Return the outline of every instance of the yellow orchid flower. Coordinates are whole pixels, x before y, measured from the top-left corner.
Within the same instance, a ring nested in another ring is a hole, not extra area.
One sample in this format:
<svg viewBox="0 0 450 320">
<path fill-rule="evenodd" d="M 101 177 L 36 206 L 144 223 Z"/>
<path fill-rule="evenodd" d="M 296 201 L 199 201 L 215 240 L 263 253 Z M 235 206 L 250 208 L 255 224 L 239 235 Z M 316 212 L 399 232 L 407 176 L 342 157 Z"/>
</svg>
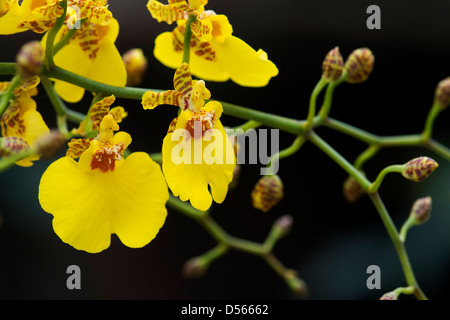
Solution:
<svg viewBox="0 0 450 320">
<path fill-rule="evenodd" d="M 39 186 L 39 201 L 44 210 L 53 215 L 53 227 L 56 234 L 65 242 L 77 249 L 93 253 L 101 252 L 110 246 L 111 234 L 116 234 L 124 245 L 134 248 L 140 248 L 152 241 L 164 224 L 167 213 L 165 205 L 169 197 L 168 189 L 159 165 L 144 152 L 135 152 L 125 159 L 122 154 L 131 142 L 130 134 L 123 132 L 113 133 L 120 129 L 112 114 L 108 113 L 100 123 L 98 136 L 90 142 L 89 147 L 81 154 L 78 162 L 67 156 L 52 163 L 44 173 Z"/>
<path fill-rule="evenodd" d="M 221 104 L 216 101 L 208 102 L 205 106 L 205 100 L 210 98 L 210 92 L 206 88 L 203 80 L 192 81 L 189 65 L 184 63 L 177 70 L 174 77 L 174 90 L 160 93 L 149 91 L 144 94 L 142 101 L 144 109 L 152 109 L 161 104 L 168 104 L 180 107 L 181 111 L 178 117 L 172 121 L 167 134 L 163 141 L 162 154 L 162 165 L 164 174 L 169 187 L 175 196 L 179 196 L 182 201 L 190 200 L 192 206 L 205 212 L 211 205 L 213 200 L 218 203 L 222 203 L 225 199 L 229 184 L 232 180 L 236 161 L 233 147 L 220 121 L 223 109 Z M 209 185 L 211 193 L 207 190 Z"/>
<path fill-rule="evenodd" d="M 0 34 L 12 34 L 31 30 L 37 33 L 44 33 L 54 26 L 57 18 L 61 17 L 65 10 L 59 5 L 62 0 L 23 0 L 20 5 L 18 0 L 0 0 Z M 104 25 L 109 24 L 112 18 L 112 14 L 108 9 L 107 0 L 68 0 L 67 4 L 68 8 L 67 13 L 68 21 L 72 23 L 78 14 L 80 19 L 84 18 L 88 18 L 91 22 Z"/>
<path fill-rule="evenodd" d="M 108 24 L 104 25 L 92 23 L 84 23 L 79 30 L 77 30 L 70 42 L 59 51 L 54 57 L 55 64 L 64 69 L 96 81 L 110 85 L 124 87 L 127 80 L 127 74 L 125 66 L 121 56 L 115 45 L 115 42 L 119 32 L 119 25 L 116 19 L 112 18 Z M 55 89 L 62 99 L 68 102 L 75 103 L 80 101 L 84 95 L 85 89 L 63 81 L 55 80 Z M 63 26 L 55 39 L 55 43 L 62 39 L 69 30 L 69 26 Z M 42 39 L 42 45 L 45 46 L 46 36 Z"/>
<path fill-rule="evenodd" d="M 40 82 L 39 76 L 36 76 L 22 81 L 14 91 L 14 98 L 0 120 L 1 132 L 6 145 L 7 153 L 15 153 L 29 148 L 35 145 L 36 141 L 41 137 L 51 132 L 45 123 L 40 113 L 36 110 L 37 106 L 32 97 L 37 94 L 37 86 Z M 33 161 L 40 159 L 38 155 L 33 155 L 15 163 L 18 165 L 25 167 L 33 166 Z M 6 91 L 11 83 L 3 81 L 0 85 L 0 93 Z"/>
<path fill-rule="evenodd" d="M 55 39 L 55 44 L 59 41 L 73 28 L 76 21 L 82 19 L 89 19 L 76 32 L 70 42 L 55 55 L 54 60 L 57 66 L 88 78 L 114 86 L 125 86 L 127 76 L 125 67 L 120 54 L 114 44 L 119 33 L 119 25 L 108 8 L 108 0 L 69 0 L 66 17 L 66 21 Z M 0 13 L 4 12 L 0 17 L 0 34 L 9 34 L 31 30 L 38 33 L 46 32 L 53 27 L 56 21 L 64 12 L 63 8 L 59 5 L 62 0 L 24 0 L 20 6 L 19 1 L 7 0 L 0 0 Z M 84 88 L 56 80 L 55 85 L 55 90 L 65 101 L 74 103 L 81 100 L 85 92 Z M 44 49 L 46 44 L 47 33 L 41 41 Z"/>
<path fill-rule="evenodd" d="M 217 81 L 226 81 L 230 79 L 241 86 L 254 87 L 261 87 L 267 85 L 271 78 L 278 74 L 278 70 L 274 63 L 269 60 L 266 52 L 260 49 L 256 51 L 242 40 L 232 35 L 233 29 L 225 15 L 218 15 L 212 10 L 204 10 L 203 6 L 208 2 L 199 0 L 195 1 L 190 0 L 189 4 L 184 0 L 169 0 L 169 5 L 164 5 L 155 0 L 150 0 L 147 6 L 153 17 L 159 21 L 165 21 L 169 23 L 176 21 L 178 25 L 173 31 L 160 34 L 155 41 L 154 55 L 162 63 L 171 68 L 177 68 L 182 60 L 184 43 L 184 37 L 187 19 L 190 14 L 194 14 L 197 19 L 191 26 L 192 32 L 190 66 L 192 74 L 204 80 Z"/>
<path fill-rule="evenodd" d="M 112 95 L 104 98 L 100 101 L 99 101 L 92 106 L 90 111 L 85 120 L 81 122 L 80 126 L 76 129 L 71 130 L 73 134 L 77 134 L 82 136 L 85 135 L 86 131 L 85 125 L 88 120 L 92 123 L 90 130 L 95 131 L 99 131 L 101 122 L 106 115 L 111 114 L 114 120 L 117 124 L 121 123 L 123 119 L 127 116 L 127 113 L 123 107 L 119 106 L 115 107 L 111 109 L 111 105 L 115 102 L 115 97 L 116 96 Z M 88 149 L 90 145 L 90 142 L 95 138 L 82 138 L 80 139 L 72 139 L 68 144 L 69 147 L 66 153 L 66 156 L 76 159 Z"/>
</svg>

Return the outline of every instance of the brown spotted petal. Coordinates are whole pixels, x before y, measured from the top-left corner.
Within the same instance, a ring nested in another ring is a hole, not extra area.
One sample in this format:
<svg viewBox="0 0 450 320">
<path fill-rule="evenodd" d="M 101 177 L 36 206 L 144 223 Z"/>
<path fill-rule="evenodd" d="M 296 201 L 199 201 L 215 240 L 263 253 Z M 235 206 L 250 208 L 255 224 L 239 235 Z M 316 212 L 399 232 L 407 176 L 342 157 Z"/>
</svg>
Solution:
<svg viewBox="0 0 450 320">
<path fill-rule="evenodd" d="M 419 157 L 412 160 L 404 164 L 404 168 L 402 174 L 404 177 L 415 182 L 419 182 L 425 179 L 438 167 L 438 163 L 434 160 L 430 158 L 423 156 L 424 157 Z"/>
</svg>

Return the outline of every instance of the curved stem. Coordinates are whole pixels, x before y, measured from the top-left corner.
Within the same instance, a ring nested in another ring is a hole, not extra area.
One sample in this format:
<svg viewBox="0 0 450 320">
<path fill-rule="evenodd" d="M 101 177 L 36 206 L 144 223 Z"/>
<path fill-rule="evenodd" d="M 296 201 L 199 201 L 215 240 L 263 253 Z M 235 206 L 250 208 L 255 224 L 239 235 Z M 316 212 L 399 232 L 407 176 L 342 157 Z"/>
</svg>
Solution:
<svg viewBox="0 0 450 320">
<path fill-rule="evenodd" d="M 57 19 L 55 24 L 52 29 L 48 32 L 47 36 L 46 45 L 45 56 L 44 60 L 48 71 L 55 67 L 54 56 L 54 44 L 56 36 L 63 25 L 65 21 L 67 10 L 67 0 L 63 0 L 62 2 L 57 5 L 60 5 L 63 9 L 63 14 Z"/>
<path fill-rule="evenodd" d="M 16 67 L 16 63 L 11 63 L 3 62 L 1 63 L 0 64 L 0 75 L 13 75 L 15 74 L 17 70 Z"/>
<path fill-rule="evenodd" d="M 369 193 L 376 193 L 381 185 L 382 182 L 387 174 L 395 172 L 399 173 L 403 172 L 404 166 L 405 165 L 392 165 L 383 169 L 379 174 L 376 179 L 370 186 L 368 190 Z"/>
<path fill-rule="evenodd" d="M 319 112 L 319 117 L 322 121 L 323 120 L 327 119 L 331 108 L 334 92 L 337 87 L 343 82 L 344 82 L 347 76 L 346 72 L 344 72 L 340 78 L 340 79 L 334 82 L 331 82 L 328 86 L 326 90 L 323 104 Z"/>
<path fill-rule="evenodd" d="M 328 83 L 328 81 L 323 77 L 321 77 L 321 78 L 318 82 L 313 90 L 313 91 L 310 98 L 309 110 L 306 122 L 304 126 L 304 131 L 308 131 L 312 128 L 315 115 L 316 111 L 316 101 L 318 96 L 323 89 Z"/>
<path fill-rule="evenodd" d="M 21 81 L 21 79 L 19 76 L 15 76 L 11 81 L 11 82 L 8 88 L 5 93 L 1 96 L 0 103 L 0 118 L 1 118 L 8 107 L 10 102 L 10 100 L 14 93 L 14 91 Z"/>
<path fill-rule="evenodd" d="M 267 168 L 269 171 L 268 175 L 270 175 L 275 174 L 278 170 L 279 164 L 278 162 L 282 159 L 289 157 L 295 154 L 303 145 L 306 140 L 307 139 L 303 136 L 298 136 L 294 141 L 291 146 L 278 152 L 271 157 L 269 163 L 267 164 Z"/>
<path fill-rule="evenodd" d="M 442 109 L 439 105 L 435 103 L 432 107 L 428 115 L 426 120 L 424 129 L 422 134 L 423 138 L 425 141 L 431 138 L 434 124 L 435 120 L 439 114 L 442 110 Z"/>
<path fill-rule="evenodd" d="M 68 44 L 75 34 L 79 29 L 75 28 L 73 28 L 69 30 L 59 42 L 54 45 L 53 50 L 53 55 L 55 55 L 67 44 Z M 89 18 L 84 18 L 80 20 L 80 26 L 85 23 L 88 19 Z"/>
<path fill-rule="evenodd" d="M 357 181 L 363 188 L 366 192 L 368 190 L 371 184 L 363 174 L 352 165 L 334 149 L 314 132 L 311 132 L 308 139 L 313 143 L 339 165 L 343 169 L 350 175 L 357 180 Z"/>
<path fill-rule="evenodd" d="M 186 26 L 185 28 L 184 43 L 183 56 L 182 63 L 190 63 L 191 40 L 192 37 L 191 24 L 196 21 L 196 16 L 192 14 L 190 14 L 187 20 Z"/>
<path fill-rule="evenodd" d="M 404 275 L 409 286 L 416 288 L 414 294 L 417 299 L 423 300 L 427 300 L 427 298 L 419 286 L 417 282 L 413 271 L 405 248 L 403 243 L 400 239 L 398 232 L 393 222 L 378 193 L 373 193 L 369 195 L 382 220 L 383 223 L 393 243 L 400 261 L 403 271 Z"/>
<path fill-rule="evenodd" d="M 355 161 L 354 165 L 358 170 L 362 170 L 363 165 L 369 160 L 375 156 L 378 152 L 380 148 L 376 145 L 370 145 L 366 150 L 359 155 Z"/>
</svg>

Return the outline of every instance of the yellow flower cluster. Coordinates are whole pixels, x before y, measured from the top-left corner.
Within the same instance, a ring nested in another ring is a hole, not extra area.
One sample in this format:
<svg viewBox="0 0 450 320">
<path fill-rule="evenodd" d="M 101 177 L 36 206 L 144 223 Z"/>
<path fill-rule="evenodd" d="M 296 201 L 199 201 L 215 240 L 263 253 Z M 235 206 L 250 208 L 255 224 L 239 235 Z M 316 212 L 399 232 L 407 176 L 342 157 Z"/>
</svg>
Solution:
<svg viewBox="0 0 450 320">
<path fill-rule="evenodd" d="M 167 213 L 165 205 L 169 198 L 169 189 L 177 197 L 202 211 L 208 210 L 213 202 L 220 203 L 225 200 L 236 165 L 235 151 L 220 119 L 223 111 L 222 105 L 216 101 L 207 101 L 212 97 L 204 80 L 225 81 L 230 79 L 240 85 L 255 87 L 267 85 L 271 78 L 278 74 L 278 69 L 263 50 L 255 51 L 242 40 L 232 35 L 233 29 L 226 16 L 205 9 L 208 0 L 170 0 L 167 5 L 154 0 L 149 0 L 147 7 L 153 17 L 170 24 L 176 22 L 176 29 L 156 37 L 154 56 L 165 65 L 175 69 L 174 90 L 159 92 L 147 91 L 142 98 L 143 109 L 153 109 L 159 105 L 173 105 L 180 108 L 179 116 L 170 123 L 167 134 L 162 143 L 162 168 L 144 152 L 125 153 L 132 137 L 126 132 L 116 132 L 127 113 L 123 107 L 111 107 L 115 101 L 115 95 L 103 97 L 92 104 L 85 118 L 78 127 L 66 133 L 69 138 L 67 154 L 50 165 L 43 175 L 39 187 L 39 201 L 44 210 L 53 215 L 53 227 L 56 234 L 65 242 L 78 249 L 93 253 L 99 252 L 109 247 L 112 234 L 116 234 L 125 245 L 135 248 L 148 244 L 163 226 Z M 30 30 L 43 36 L 38 49 L 52 57 L 57 67 L 105 84 L 120 87 L 141 82 L 147 61 L 140 50 L 133 50 L 121 57 L 115 45 L 120 26 L 109 9 L 107 0 L 0 0 L 0 34 L 12 34 Z M 39 74 L 21 81 L 1 119 L 1 156 L 31 148 L 38 138 L 50 131 L 41 116 L 32 97 L 37 94 L 37 86 L 40 82 Z M 84 97 L 85 88 L 52 78 L 58 99 L 73 103 L 80 101 Z M 17 162 L 20 166 L 30 166 L 40 155 L 33 155 Z M 187 21 L 191 17 L 189 27 L 192 34 L 189 45 L 184 46 Z M 187 47 L 192 53 L 189 63 L 182 63 L 182 56 Z M 6 92 L 11 83 L 0 83 L 0 93 Z M 196 76 L 203 80 L 193 80 L 192 75 Z M 22 60 L 27 63 L 26 51 Z M 53 46 L 48 53 L 47 46 Z"/>
</svg>

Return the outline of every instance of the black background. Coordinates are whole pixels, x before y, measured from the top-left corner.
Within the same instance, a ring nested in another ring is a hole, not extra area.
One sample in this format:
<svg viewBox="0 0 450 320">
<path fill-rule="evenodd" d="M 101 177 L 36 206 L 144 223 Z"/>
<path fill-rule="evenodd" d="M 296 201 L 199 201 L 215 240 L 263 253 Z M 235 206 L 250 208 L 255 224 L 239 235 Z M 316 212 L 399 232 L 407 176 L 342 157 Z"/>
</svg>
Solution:
<svg viewBox="0 0 450 320">
<path fill-rule="evenodd" d="M 343 84 L 336 91 L 331 116 L 379 135 L 390 135 L 420 133 L 432 102 L 436 84 L 449 75 L 450 39 L 450 4 L 444 0 L 422 1 L 287 1 L 248 0 L 244 1 L 211 0 L 207 8 L 228 15 L 235 34 L 256 49 L 263 48 L 281 72 L 264 88 L 245 88 L 232 83 L 207 83 L 213 98 L 294 118 L 305 119 L 310 94 L 321 73 L 321 63 L 327 52 L 338 45 L 345 59 L 355 48 L 369 47 L 375 55 L 375 69 L 367 82 L 355 85 Z M 258 257 L 232 251 L 213 263 L 204 278 L 192 280 L 181 277 L 183 262 L 212 248 L 216 243 L 197 223 L 170 209 L 166 223 L 155 240 L 142 249 L 127 249 L 114 235 L 110 248 L 99 254 L 87 254 L 62 243 L 52 230 L 51 217 L 40 208 L 37 198 L 39 178 L 51 162 L 42 160 L 30 168 L 15 167 L 0 176 L 0 193 L 2 225 L 0 229 L 0 297 L 4 299 L 296 299 L 278 276 Z M 279 216 L 290 214 L 295 218 L 292 232 L 275 247 L 275 253 L 285 265 L 296 270 L 310 288 L 310 299 L 377 299 L 384 293 L 406 284 L 393 246 L 373 206 L 366 196 L 354 205 L 347 204 L 340 193 L 346 173 L 308 142 L 295 156 L 281 162 L 279 174 L 285 184 L 285 199 L 269 213 L 259 212 L 251 207 L 250 193 L 259 176 L 260 165 L 244 165 L 237 189 L 230 191 L 225 202 L 214 206 L 212 216 L 232 235 L 259 242 L 264 240 L 272 224 Z M 405 219 L 414 200 L 430 194 L 433 198 L 432 219 L 422 227 L 411 230 L 408 236 L 407 247 L 417 280 L 431 299 L 449 298 L 450 236 L 449 187 L 450 167 L 447 160 L 423 148 L 397 148 L 383 150 L 365 166 L 369 180 L 373 180 L 381 169 L 390 164 L 403 163 L 417 156 L 428 155 L 440 163 L 439 169 L 427 180 L 418 184 L 406 181 L 399 175 L 388 175 L 380 191 L 398 229 Z M 110 7 L 121 28 L 116 44 L 121 53 L 133 47 L 141 47 L 149 59 L 149 69 L 142 88 L 172 89 L 173 70 L 164 67 L 152 56 L 153 42 L 157 35 L 174 27 L 153 20 L 145 7 L 146 0 L 121 1 L 111 0 Z M 142 111 L 140 101 L 118 100 L 116 104 L 125 106 L 130 114 L 120 127 L 133 136 L 132 151 L 159 152 L 168 125 L 177 112 L 175 108 L 160 108 L 153 111 Z M 351 162 L 366 148 L 365 144 L 321 127 L 316 131 Z M 1 61 L 13 61 L 17 51 L 25 41 L 40 38 L 36 33 L 27 33 L 0 37 Z M 449 110 L 436 120 L 434 138 L 450 146 Z M 66 288 L 66 268 L 73 263 L 81 267 L 82 290 L 71 291 Z M 366 285 L 368 265 L 380 265 L 382 290 L 368 290 Z M 373 3 L 381 7 L 381 30 L 368 30 L 366 8 Z M 55 126 L 54 114 L 42 88 L 37 100 L 39 108 L 50 126 Z M 70 107 L 83 113 L 87 110 L 92 96 L 86 94 L 82 102 Z M 293 140 L 293 136 L 281 133 L 280 148 L 287 147 Z M 223 115 L 222 122 L 230 127 L 243 121 Z"/>
</svg>

